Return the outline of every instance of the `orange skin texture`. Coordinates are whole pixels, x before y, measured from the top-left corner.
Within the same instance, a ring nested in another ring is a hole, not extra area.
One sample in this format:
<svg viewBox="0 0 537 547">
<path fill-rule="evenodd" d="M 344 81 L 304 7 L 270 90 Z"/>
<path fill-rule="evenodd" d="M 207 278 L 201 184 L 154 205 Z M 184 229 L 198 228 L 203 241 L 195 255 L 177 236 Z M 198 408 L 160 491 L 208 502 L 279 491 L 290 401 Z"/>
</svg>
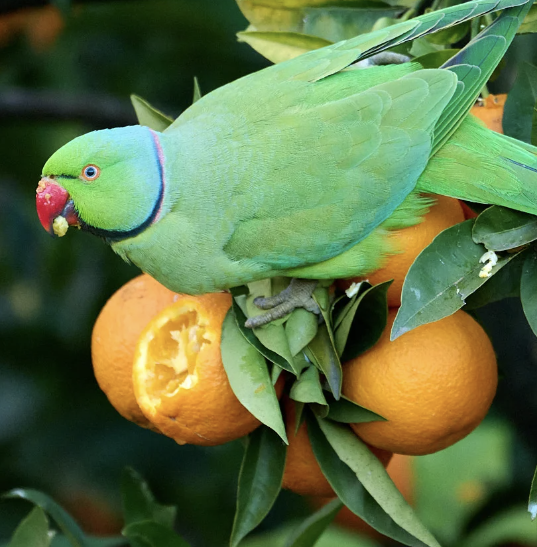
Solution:
<svg viewBox="0 0 537 547">
<path fill-rule="evenodd" d="M 322 471 L 315 457 L 308 435 L 306 423 L 302 423 L 295 436 L 295 418 L 294 403 L 286 397 L 284 404 L 286 419 L 286 430 L 289 442 L 283 479 L 282 487 L 303 496 L 334 497 L 335 493 Z M 391 459 L 392 453 L 368 446 L 386 468 Z"/>
<path fill-rule="evenodd" d="M 470 113 L 478 118 L 485 123 L 488 128 L 499 133 L 503 134 L 503 129 L 502 122 L 504 110 L 504 106 L 507 98 L 507 94 L 500 94 L 498 95 L 489 95 L 471 109 Z"/>
<path fill-rule="evenodd" d="M 340 286 L 345 289 L 353 282 L 358 282 L 366 279 L 374 285 L 393 279 L 394 280 L 388 291 L 388 307 L 396 307 L 401 305 L 401 293 L 404 280 L 411 265 L 422 250 L 431 243 L 440 232 L 452 226 L 465 220 L 464 212 L 458 199 L 444 196 L 434 196 L 436 202 L 425 216 L 422 222 L 414 226 L 394 231 L 389 234 L 390 239 L 397 254 L 393 254 L 387 258 L 383 267 L 370 274 L 341 282 Z"/>
<path fill-rule="evenodd" d="M 123 417 L 143 427 L 155 429 L 142 412 L 136 400 L 132 383 L 132 368 L 136 345 L 139 336 L 149 321 L 161 311 L 180 297 L 156 281 L 146 273 L 131 280 L 118 290 L 107 302 L 101 311 L 93 328 L 91 345 L 92 359 L 95 377 L 101 389 L 107 396 L 110 402 Z"/>
<path fill-rule="evenodd" d="M 497 365 L 493 348 L 484 330 L 470 315 L 460 311 L 439 321 L 421 326 L 390 342 L 389 335 L 397 310 L 390 310 L 387 327 L 378 343 L 368 351 L 343 365 L 343 392 L 347 397 L 385 417 L 389 421 L 351 424 L 356 434 L 373 446 L 399 454 L 420 455 L 433 453 L 452 445 L 470 433 L 484 418 L 493 400 L 497 386 Z"/>
<path fill-rule="evenodd" d="M 260 423 L 238 400 L 232 390 L 222 363 L 220 348 L 222 322 L 231 306 L 232 298 L 229 293 L 212 293 L 199 296 L 182 296 L 171 306 L 167 308 L 148 325 L 140 337 L 133 372 L 133 381 L 136 398 L 143 412 L 149 421 L 164 434 L 172 438 L 179 444 L 191 444 L 207 446 L 219 445 L 246 435 L 258 427 Z M 212 338 L 211 343 L 203 346 L 197 355 L 195 370 L 197 381 L 191 388 L 181 387 L 171 396 L 163 395 L 157 404 L 151 402 L 147 396 L 147 390 L 152 389 L 144 384 L 146 371 L 145 364 L 140 356 L 140 349 L 144 338 L 151 332 L 158 317 L 165 315 L 172 316 L 185 310 L 195 310 Z M 282 376 L 276 385 L 276 392 L 280 396 L 283 390 L 284 381 Z"/>
<path fill-rule="evenodd" d="M 412 505 L 414 501 L 415 477 L 412 462 L 413 457 L 394 453 L 386 468 L 388 474 L 407 502 Z M 356 515 L 344 505 L 335 518 L 334 522 L 346 528 L 366 535 L 373 538 L 381 540 L 387 537 L 381 534 Z M 312 507 L 318 509 L 333 499 L 333 497 L 325 498 L 316 497 L 311 499 Z"/>
</svg>

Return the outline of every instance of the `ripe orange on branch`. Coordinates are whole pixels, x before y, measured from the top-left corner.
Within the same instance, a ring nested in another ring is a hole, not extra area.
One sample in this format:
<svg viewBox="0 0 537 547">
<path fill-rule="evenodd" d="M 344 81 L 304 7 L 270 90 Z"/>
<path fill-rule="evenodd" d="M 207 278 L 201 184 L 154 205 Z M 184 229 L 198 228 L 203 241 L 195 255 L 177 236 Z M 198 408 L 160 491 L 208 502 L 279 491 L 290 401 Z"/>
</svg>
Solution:
<svg viewBox="0 0 537 547">
<path fill-rule="evenodd" d="M 440 232 L 456 224 L 465 220 L 464 213 L 458 199 L 444 196 L 434 196 L 435 202 L 425 216 L 422 222 L 414 226 L 391 232 L 389 236 L 397 253 L 388 257 L 383 267 L 362 277 L 346 281 L 341 284 L 346 288 L 353 281 L 367 280 L 374 285 L 393 279 L 393 282 L 388 290 L 388 307 L 399 307 L 401 303 L 401 292 L 404 280 L 411 265 L 423 249 L 429 245 Z"/>
<path fill-rule="evenodd" d="M 163 433 L 181 444 L 187 443 L 208 446 L 222 444 L 246 435 L 261 424 L 238 400 L 232 390 L 222 363 L 220 348 L 222 323 L 231 305 L 231 295 L 227 293 L 212 293 L 199 296 L 182 296 L 152 319 L 140 336 L 136 350 L 133 368 L 133 382 L 136 399 L 145 416 Z M 281 394 L 283 383 L 279 381 L 276 392 Z"/>
<path fill-rule="evenodd" d="M 397 311 L 391 309 L 387 327 L 378 343 L 368 351 L 343 365 L 343 395 L 385 417 L 388 421 L 350 424 L 354 431 L 368 444 L 400 454 L 417 455 L 430 454 L 450 446 L 470 433 L 484 418 L 493 400 L 497 385 L 497 368 L 494 350 L 484 330 L 470 315 L 460 311 L 439 321 L 421 326 L 390 342 L 389 335 Z"/>
<path fill-rule="evenodd" d="M 179 296 L 147 275 L 143 274 L 131 280 L 118 290 L 107 302 L 101 311 L 93 328 L 91 348 L 94 373 L 99 386 L 119 413 L 127 419 L 143 427 L 154 428 L 141 411 L 135 398 L 132 382 L 132 368 L 136 345 L 139 336 L 149 321 L 163 309 L 174 302 Z"/>
</svg>

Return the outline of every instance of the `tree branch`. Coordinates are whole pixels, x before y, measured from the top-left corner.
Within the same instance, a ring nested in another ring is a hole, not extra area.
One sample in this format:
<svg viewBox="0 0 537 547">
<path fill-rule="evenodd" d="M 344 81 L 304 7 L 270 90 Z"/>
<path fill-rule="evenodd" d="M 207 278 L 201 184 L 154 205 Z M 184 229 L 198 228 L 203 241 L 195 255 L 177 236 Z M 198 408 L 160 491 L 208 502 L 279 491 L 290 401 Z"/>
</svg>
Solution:
<svg viewBox="0 0 537 547">
<path fill-rule="evenodd" d="M 112 127 L 136 124 L 137 122 L 134 110 L 128 101 L 119 100 L 105 95 L 71 95 L 59 93 L 55 91 L 37 91 L 18 88 L 4 89 L 0 93 L 0 120 L 19 119 L 63 121 L 77 120 L 85 122 L 96 128 Z"/>
</svg>

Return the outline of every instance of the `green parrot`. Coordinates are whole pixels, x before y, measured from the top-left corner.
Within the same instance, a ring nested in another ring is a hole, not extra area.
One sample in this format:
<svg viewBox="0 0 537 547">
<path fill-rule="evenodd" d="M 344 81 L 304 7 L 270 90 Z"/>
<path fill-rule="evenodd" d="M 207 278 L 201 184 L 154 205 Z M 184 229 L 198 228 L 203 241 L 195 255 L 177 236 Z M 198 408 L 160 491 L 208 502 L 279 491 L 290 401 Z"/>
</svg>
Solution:
<svg viewBox="0 0 537 547">
<path fill-rule="evenodd" d="M 37 192 L 37 208 L 40 222 L 52 234 L 62 236 L 69 226 L 77 226 L 104 239 L 116 253 L 176 292 L 196 294 L 218 291 L 276 275 L 309 280 L 342 278 L 366 274 L 377 269 L 391 252 L 388 232 L 420 223 L 430 202 L 422 193 L 442 194 L 479 203 L 498 204 L 537 215 L 537 148 L 490 131 L 468 113 L 516 33 L 534 0 L 478 0 L 431 13 L 314 51 L 247 76 L 213 91 L 192 105 L 162 133 L 140 126 L 95 131 L 79 137 L 60 148 L 45 164 Z M 498 10 L 505 10 L 461 51 L 438 69 L 425 69 L 416 62 L 358 68 L 352 65 L 419 37 Z M 265 308 L 286 306 L 288 294 L 258 303 Z M 308 298 L 316 282 L 293 287 Z"/>
</svg>

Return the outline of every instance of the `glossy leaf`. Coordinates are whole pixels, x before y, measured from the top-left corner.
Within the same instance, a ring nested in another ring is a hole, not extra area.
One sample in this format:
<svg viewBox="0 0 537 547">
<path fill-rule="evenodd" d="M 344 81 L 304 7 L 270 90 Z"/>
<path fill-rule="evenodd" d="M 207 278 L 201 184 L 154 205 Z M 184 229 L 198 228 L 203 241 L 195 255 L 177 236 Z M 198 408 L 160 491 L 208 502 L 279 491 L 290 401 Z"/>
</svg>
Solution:
<svg viewBox="0 0 537 547">
<path fill-rule="evenodd" d="M 231 547 L 236 547 L 246 535 L 261 523 L 273 505 L 281 488 L 286 456 L 286 447 L 282 443 L 280 438 L 269 428 L 262 426 L 250 434 L 241 467 L 239 478 L 237 498 L 237 507 L 230 542 Z"/>
<path fill-rule="evenodd" d="M 312 296 L 319 308 L 324 324 L 319 327 L 316 337 L 312 341 L 307 347 L 305 351 L 306 356 L 323 372 L 327 380 L 333 395 L 336 400 L 340 398 L 341 394 L 342 375 L 340 359 L 336 349 L 334 335 L 331 325 L 331 307 L 328 286 L 320 285 L 315 290 Z"/>
<path fill-rule="evenodd" d="M 298 308 L 291 313 L 288 320 L 285 324 L 285 329 L 291 354 L 295 357 L 315 336 L 318 329 L 318 317 L 314 314 L 302 308 Z"/>
<path fill-rule="evenodd" d="M 276 324 L 271 323 L 259 328 L 253 329 L 254 335 L 257 337 L 264 347 L 279 355 L 286 363 L 286 369 L 291 371 L 296 375 L 300 372 L 296 369 L 289 345 L 288 338 L 283 324 Z"/>
<path fill-rule="evenodd" d="M 316 336 L 308 346 L 304 350 L 306 355 L 311 362 L 325 375 L 333 395 L 336 399 L 340 398 L 341 393 L 342 373 L 341 364 L 328 329 L 326 323 L 319 326 L 318 332 Z"/>
<path fill-rule="evenodd" d="M 395 20 L 405 10 L 399 6 L 393 7 L 378 1 L 375 5 L 371 3 L 365 7 L 356 6 L 350 7 L 308 7 L 304 9 L 304 25 L 300 32 L 312 35 L 334 42 L 349 39 L 372 30 L 377 21 L 384 19 Z"/>
<path fill-rule="evenodd" d="M 31 511 L 18 525 L 7 547 L 47 547 L 50 545 L 53 533 L 49 531 L 49 525 L 47 517 L 44 511 L 39 507 L 34 507 Z"/>
<path fill-rule="evenodd" d="M 531 485 L 528 505 L 528 511 L 531 515 L 531 519 L 534 520 L 537 518 L 537 467 Z"/>
<path fill-rule="evenodd" d="M 386 419 L 374 412 L 353 402 L 343 395 L 339 401 L 330 402 L 329 409 L 328 418 L 334 421 L 342 423 L 361 423 L 377 421 L 386 421 Z"/>
<path fill-rule="evenodd" d="M 199 82 L 197 77 L 194 77 L 194 83 L 193 100 L 193 104 L 197 102 L 202 97 L 202 93 L 200 87 Z"/>
<path fill-rule="evenodd" d="M 85 536 L 83 532 L 76 522 L 63 508 L 47 495 L 36 490 L 30 489 L 14 489 L 1 496 L 6 499 L 23 499 L 29 501 L 43 510 L 54 520 L 62 532 L 70 542 L 73 547 L 86 547 Z"/>
<path fill-rule="evenodd" d="M 172 529 L 174 525 L 177 510 L 175 506 L 168 506 L 162 505 L 157 502 L 148 485 L 141 475 L 132 468 L 128 467 L 123 470 L 121 481 L 121 489 L 124 520 L 126 525 L 141 521 L 154 521 L 168 528 Z"/>
<path fill-rule="evenodd" d="M 529 249 L 519 254 L 484 284 L 467 298 L 464 310 L 469 310 L 476 309 L 490 303 L 495 302 L 510 297 L 520 297 L 520 285 L 523 265 L 527 255 L 530 251 Z"/>
<path fill-rule="evenodd" d="M 472 237 L 475 243 L 483 243 L 487 249 L 497 251 L 513 249 L 531 242 L 537 239 L 537 216 L 498 206 L 491 206 L 480 214 L 475 220 L 472 232 Z"/>
<path fill-rule="evenodd" d="M 335 332 L 336 349 L 341 356 L 341 360 L 345 362 L 356 357 L 371 348 L 379 339 L 386 326 L 388 314 L 387 292 L 392 282 L 391 280 L 375 286 L 367 290 L 358 298 L 354 312 L 348 314 Z"/>
<path fill-rule="evenodd" d="M 302 523 L 296 528 L 286 542 L 284 547 L 313 547 L 319 538 L 330 524 L 343 506 L 342 502 L 336 498 L 311 515 Z"/>
<path fill-rule="evenodd" d="M 439 547 L 438 543 L 418 519 L 410 506 L 406 502 L 389 477 L 381 463 L 347 426 L 321 419 L 308 419 L 308 432 L 313 450 L 323 472 L 339 497 L 348 508 L 380 532 L 404 544 L 413 547 Z"/>
<path fill-rule="evenodd" d="M 412 329 L 424 324 L 441 319 L 452 314 L 465 304 L 466 298 L 486 282 L 491 277 L 479 277 L 484 265 L 480 260 L 486 250 L 483 245 L 475 243 L 472 239 L 473 220 L 468 220 L 443 231 L 420 254 L 412 265 L 405 279 L 402 291 L 402 303 L 392 328 L 391 336 L 392 340 Z M 490 276 L 495 274 L 515 257 L 516 253 L 499 257 L 496 265 L 491 268 Z"/>
<path fill-rule="evenodd" d="M 518 34 L 531 33 L 537 33 L 537 6 L 534 5 L 530 10 L 528 14 L 522 23 L 518 30 Z"/>
<path fill-rule="evenodd" d="M 536 532 L 536 526 L 527 515 L 526 507 L 520 505 L 493 516 L 486 520 L 479 526 L 474 529 L 461 541 L 457 543 L 457 547 L 495 547 L 500 545 L 515 544 L 530 545 L 535 544 Z"/>
<path fill-rule="evenodd" d="M 514 84 L 508 95 L 504 108 L 503 127 L 505 134 L 528 143 L 532 143 L 532 129 L 535 117 L 537 98 L 537 67 L 527 62 L 521 62 L 518 66 L 518 74 Z"/>
<path fill-rule="evenodd" d="M 437 68 L 456 55 L 460 50 L 458 49 L 443 49 L 443 50 L 431 52 L 414 58 L 412 61 L 420 63 L 424 68 Z"/>
<path fill-rule="evenodd" d="M 327 404 L 320 381 L 318 369 L 314 366 L 310 366 L 303 371 L 298 379 L 294 383 L 290 392 L 290 398 L 297 402 L 308 403 L 315 403 L 323 405 Z"/>
<path fill-rule="evenodd" d="M 520 293 L 521 301 L 526 318 L 535 335 L 537 336 L 537 252 L 534 250 L 528 254 L 523 264 L 520 288 Z"/>
<path fill-rule="evenodd" d="M 323 39 L 315 36 L 290 32 L 282 32 L 252 31 L 249 30 L 237 33 L 238 41 L 246 43 L 259 53 L 272 62 L 277 63 L 283 62 L 292 59 L 309 51 L 330 45 L 332 42 Z"/>
<path fill-rule="evenodd" d="M 247 341 L 238 327 L 233 308 L 228 311 L 222 327 L 221 352 L 224 367 L 232 389 L 239 400 L 255 417 L 278 433 L 285 442 L 288 442 L 278 400 L 270 376 L 265 359 L 254 346 Z"/>
<path fill-rule="evenodd" d="M 149 547 L 189 547 L 189 544 L 171 529 L 159 523 L 152 521 L 141 521 L 135 522 L 128 525 L 122 530 L 122 534 L 132 542 L 133 541 L 139 544 Z"/>
<path fill-rule="evenodd" d="M 242 309 L 238 303 L 238 298 L 234 298 L 232 304 L 233 313 L 234 313 L 237 325 L 241 333 L 247 342 L 253 346 L 260 354 L 283 369 L 294 374 L 295 369 L 294 360 L 292 365 L 285 359 L 273 351 L 265 347 L 254 333 L 252 329 L 246 327 L 245 323 L 247 319 Z"/>
<path fill-rule="evenodd" d="M 131 101 L 135 111 L 139 124 L 160 132 L 164 131 L 173 122 L 172 118 L 164 114 L 149 104 L 147 101 L 136 95 L 131 95 Z"/>
</svg>

